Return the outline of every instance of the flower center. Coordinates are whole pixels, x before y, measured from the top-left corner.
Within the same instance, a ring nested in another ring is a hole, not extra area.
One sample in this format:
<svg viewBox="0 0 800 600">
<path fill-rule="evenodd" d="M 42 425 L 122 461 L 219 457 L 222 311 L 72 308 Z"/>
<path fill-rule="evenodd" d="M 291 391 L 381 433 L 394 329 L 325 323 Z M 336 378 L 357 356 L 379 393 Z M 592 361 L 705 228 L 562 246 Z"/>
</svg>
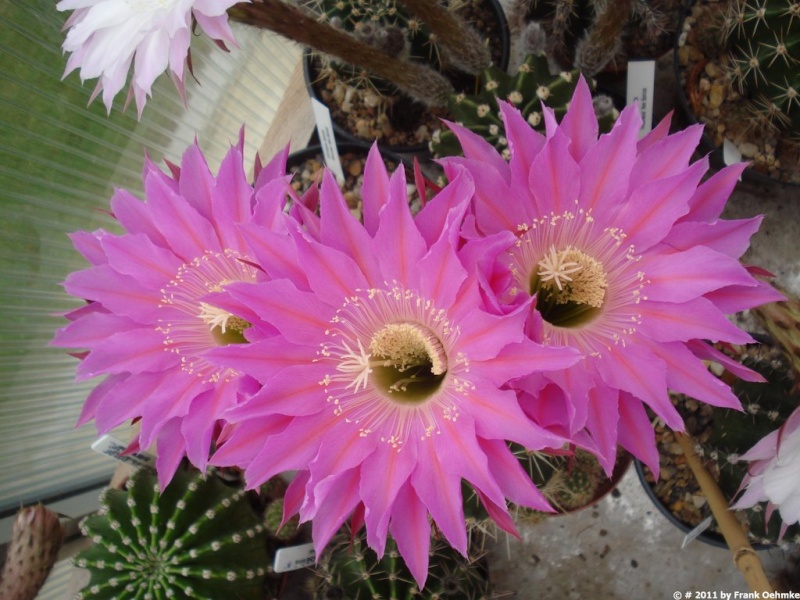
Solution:
<svg viewBox="0 0 800 600">
<path fill-rule="evenodd" d="M 202 356 L 203 352 L 215 347 L 236 343 L 247 343 L 244 333 L 252 324 L 206 301 L 209 294 L 222 292 L 227 285 L 234 282 L 252 282 L 256 279 L 254 267 L 241 260 L 239 254 L 231 250 L 221 252 L 209 252 L 181 266 L 174 278 L 162 291 L 161 308 L 164 316 L 159 321 L 158 329 L 164 336 L 164 349 L 181 356 L 181 369 L 210 381 L 230 376 L 229 370 L 222 373 L 219 368 L 207 362 Z"/>
<path fill-rule="evenodd" d="M 391 323 L 375 333 L 370 342 L 370 351 L 375 360 L 370 361 L 375 386 L 397 402 L 414 403 L 423 401 L 438 390 L 447 370 L 447 358 L 441 342 L 433 332 L 423 325 L 412 323 Z"/>
<path fill-rule="evenodd" d="M 548 253 L 537 263 L 539 270 L 533 270 L 530 281 L 530 294 L 537 294 L 537 308 L 547 322 L 560 327 L 574 327 L 582 325 L 591 320 L 598 314 L 604 302 L 608 279 L 602 264 L 587 254 L 572 246 L 557 251 L 555 246 L 551 246 Z"/>
</svg>

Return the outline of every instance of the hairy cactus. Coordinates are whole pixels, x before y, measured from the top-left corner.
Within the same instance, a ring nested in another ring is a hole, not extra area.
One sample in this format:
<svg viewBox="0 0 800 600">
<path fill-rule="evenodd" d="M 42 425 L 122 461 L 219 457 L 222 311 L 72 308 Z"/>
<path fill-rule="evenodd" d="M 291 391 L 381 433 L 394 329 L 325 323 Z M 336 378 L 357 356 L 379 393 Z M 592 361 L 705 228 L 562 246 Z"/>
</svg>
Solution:
<svg viewBox="0 0 800 600">
<path fill-rule="evenodd" d="M 264 530 L 247 494 L 239 488 L 226 486 L 211 470 L 205 475 L 195 470 L 179 469 L 171 483 L 162 493 L 159 489 L 156 472 L 142 468 L 128 481 L 127 490 L 108 489 L 103 495 L 101 511 L 80 523 L 84 534 L 94 542 L 92 546 L 78 555 L 75 560 L 76 566 L 88 568 L 92 578 L 79 598 L 116 599 L 189 597 L 215 600 L 220 598 L 263 599 L 267 563 L 266 540 Z"/>
<path fill-rule="evenodd" d="M 566 113 L 567 105 L 573 94 L 579 76 L 577 71 L 563 72 L 557 75 L 550 75 L 547 58 L 541 54 L 530 54 L 520 66 L 516 75 L 510 75 L 492 66 L 482 72 L 482 90 L 476 95 L 459 94 L 450 96 L 449 107 L 456 121 L 481 136 L 496 147 L 506 159 L 510 157 L 503 123 L 499 110 L 498 99 L 506 100 L 519 109 L 530 125 L 538 130 L 544 130 L 544 121 L 542 113 L 542 103 L 554 110 L 556 116 L 559 120 Z M 430 147 L 432 152 L 438 156 L 460 154 L 460 148 L 457 138 L 451 131 L 441 131 L 434 134 Z M 618 115 L 609 98 L 600 96 L 596 102 L 596 111 L 600 120 L 601 131 L 609 131 Z"/>
<path fill-rule="evenodd" d="M 796 137 L 800 137 L 800 38 L 800 1 L 794 0 L 733 0 L 727 22 L 727 32 L 729 43 L 729 60 L 727 64 L 730 78 L 740 93 L 747 91 L 752 103 L 752 110 L 757 123 L 792 132 Z"/>
<path fill-rule="evenodd" d="M 64 532 L 57 515 L 40 505 L 21 509 L 17 514 L 13 523 L 11 540 L 8 546 L 6 559 L 0 580 L 0 599 L 33 600 L 43 585 L 56 560 L 58 552 L 63 542 Z"/>
<path fill-rule="evenodd" d="M 671 11 L 676 12 L 680 5 L 679 0 L 555 0 L 539 1 L 531 0 L 530 4 L 535 6 L 529 12 L 529 17 L 540 18 L 548 34 L 547 52 L 563 69 L 576 68 L 588 76 L 595 75 L 607 66 L 622 62 L 627 53 L 625 43 L 635 29 L 644 30 L 649 38 L 655 38 L 667 28 L 668 20 L 664 12 Z"/>
<path fill-rule="evenodd" d="M 334 540 L 320 562 L 317 578 L 312 582 L 315 600 L 395 600 L 403 598 L 415 598 L 431 600 L 485 600 L 489 598 L 489 581 L 483 561 L 478 559 L 467 561 L 443 541 L 431 539 L 429 574 L 423 590 L 419 589 L 397 550 L 396 544 L 391 538 L 387 539 L 385 554 L 380 560 L 358 535 L 352 542 L 348 533 L 343 533 Z"/>
</svg>

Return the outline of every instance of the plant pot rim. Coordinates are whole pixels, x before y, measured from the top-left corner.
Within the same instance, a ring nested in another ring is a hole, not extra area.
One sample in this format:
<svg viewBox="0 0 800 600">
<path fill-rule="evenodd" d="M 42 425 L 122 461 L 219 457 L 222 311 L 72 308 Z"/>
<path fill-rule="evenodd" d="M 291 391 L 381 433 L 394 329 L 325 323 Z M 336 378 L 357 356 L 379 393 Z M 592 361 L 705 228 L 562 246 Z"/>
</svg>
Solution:
<svg viewBox="0 0 800 600">
<path fill-rule="evenodd" d="M 673 51 L 673 62 L 674 76 L 677 89 L 678 103 L 683 113 L 692 125 L 700 124 L 704 126 L 700 147 L 706 151 L 709 156 L 712 167 L 718 170 L 728 166 L 725 162 L 722 148 L 716 145 L 706 130 L 706 124 L 698 120 L 687 99 L 685 86 L 681 78 L 682 68 L 678 56 L 680 47 L 680 42 L 684 28 L 685 19 L 691 12 L 692 7 L 705 0 L 688 0 L 681 10 L 679 22 L 678 34 L 675 39 Z M 759 172 L 749 166 L 743 171 L 742 179 L 754 184 L 781 185 L 793 188 L 800 187 L 800 182 L 785 181 Z"/>
<path fill-rule="evenodd" d="M 498 23 L 500 32 L 501 59 L 497 66 L 504 71 L 508 68 L 511 53 L 509 28 L 506 16 L 500 0 L 482 0 L 491 6 Z M 307 47 L 303 51 L 302 59 L 304 80 L 309 97 L 324 104 L 322 100 L 318 95 L 312 81 L 312 75 L 313 50 Z M 410 145 L 395 145 L 387 144 L 377 139 L 378 144 L 381 151 L 385 150 L 396 153 L 424 154 L 429 152 L 429 142 L 422 142 Z M 348 131 L 338 123 L 332 120 L 334 132 L 337 140 L 342 139 L 342 143 L 351 143 L 370 144 L 371 140 L 361 138 Z M 337 141 L 337 145 L 341 144 Z"/>
</svg>

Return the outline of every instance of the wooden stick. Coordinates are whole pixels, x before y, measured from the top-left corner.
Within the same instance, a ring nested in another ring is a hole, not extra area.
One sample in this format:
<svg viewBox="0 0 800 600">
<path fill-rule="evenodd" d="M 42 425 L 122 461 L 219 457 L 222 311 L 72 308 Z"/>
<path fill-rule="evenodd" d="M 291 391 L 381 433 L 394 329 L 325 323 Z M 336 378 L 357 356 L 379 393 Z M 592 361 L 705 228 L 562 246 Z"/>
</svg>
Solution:
<svg viewBox="0 0 800 600">
<path fill-rule="evenodd" d="M 702 464 L 695 450 L 695 442 L 691 436 L 676 432 L 675 437 L 686 457 L 687 461 L 711 508 L 714 516 L 732 553 L 734 563 L 744 576 L 751 591 L 760 593 L 773 592 L 773 588 L 767 578 L 760 560 L 750 544 L 746 532 L 729 508 L 729 501 L 725 498 L 716 482 Z"/>
</svg>

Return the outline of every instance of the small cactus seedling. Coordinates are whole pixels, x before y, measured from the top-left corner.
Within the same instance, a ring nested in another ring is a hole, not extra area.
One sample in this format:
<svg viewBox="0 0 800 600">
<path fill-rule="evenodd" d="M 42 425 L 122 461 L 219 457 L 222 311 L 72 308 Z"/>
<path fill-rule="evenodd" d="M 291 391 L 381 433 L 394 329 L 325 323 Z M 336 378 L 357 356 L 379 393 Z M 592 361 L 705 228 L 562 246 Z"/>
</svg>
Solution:
<svg viewBox="0 0 800 600">
<path fill-rule="evenodd" d="M 564 116 L 577 84 L 579 76 L 576 70 L 550 76 L 547 57 L 541 54 L 529 54 L 520 66 L 516 75 L 510 75 L 495 67 L 490 67 L 484 71 L 481 80 L 482 90 L 476 95 L 459 94 L 450 96 L 449 107 L 456 121 L 481 136 L 494 146 L 507 159 L 511 157 L 497 100 L 505 100 L 520 110 L 523 116 L 533 128 L 540 131 L 544 131 L 544 121 L 542 113 L 542 103 L 552 109 L 559 120 Z M 431 143 L 431 151 L 437 156 L 455 155 L 460 153 L 460 146 L 455 135 L 449 130 L 436 132 Z M 599 118 L 601 132 L 610 130 L 618 113 L 607 96 L 598 96 L 595 100 L 595 110 Z"/>
<path fill-rule="evenodd" d="M 156 473 L 148 468 L 135 472 L 125 490 L 108 489 L 102 497 L 102 510 L 86 519 L 80 524 L 84 533 L 94 544 L 75 558 L 76 565 L 90 570 L 91 580 L 78 597 L 96 599 L 117 599 L 189 597 L 216 600 L 223 598 L 258 599 L 265 597 L 265 575 L 268 561 L 264 530 L 246 492 L 241 489 L 227 486 L 211 470 L 205 475 L 195 470 L 179 469 L 172 481 L 163 492 L 159 488 Z"/>
<path fill-rule="evenodd" d="M 794 137 L 800 139 L 800 0 L 733 0 L 727 22 L 727 32 L 730 56 L 727 64 L 732 82 L 740 93 L 747 92 L 751 100 L 754 118 L 757 126 L 767 125 L 779 130 L 791 131 Z"/>
<path fill-rule="evenodd" d="M 5 563 L 0 579 L 0 598 L 12 600 L 33 600 L 44 583 L 55 562 L 64 537 L 63 529 L 56 514 L 42 506 L 34 506 L 21 509 L 15 517 Z"/>
<path fill-rule="evenodd" d="M 415 598 L 422 600 L 489 600 L 489 583 L 484 564 L 481 560 L 466 560 L 442 540 L 431 539 L 429 572 L 424 589 L 420 590 L 402 559 L 393 540 L 388 538 L 383 558 L 379 559 L 359 535 L 351 542 L 349 532 L 340 535 L 331 545 L 320 562 L 317 577 L 313 583 L 315 600 L 395 600 Z"/>
</svg>

